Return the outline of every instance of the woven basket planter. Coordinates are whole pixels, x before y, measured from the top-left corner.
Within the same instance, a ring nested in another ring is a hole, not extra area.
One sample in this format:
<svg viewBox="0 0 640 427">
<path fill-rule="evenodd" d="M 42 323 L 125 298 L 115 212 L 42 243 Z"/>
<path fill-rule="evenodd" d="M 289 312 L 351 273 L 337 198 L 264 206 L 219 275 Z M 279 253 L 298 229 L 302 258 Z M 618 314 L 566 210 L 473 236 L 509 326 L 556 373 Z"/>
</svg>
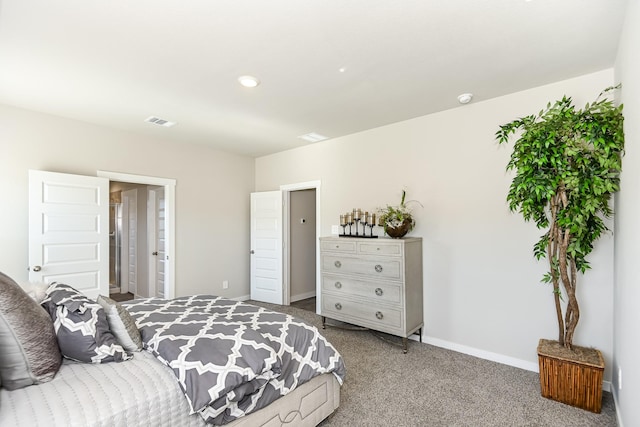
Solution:
<svg viewBox="0 0 640 427">
<path fill-rule="evenodd" d="M 555 341 L 541 339 L 538 348 L 538 355 L 540 374 L 541 395 L 544 397 L 600 414 L 602 402 L 602 386 L 604 366 L 604 360 L 599 350 L 573 346 L 589 356 L 590 362 L 579 361 L 558 353 L 554 350 L 563 348 Z"/>
</svg>

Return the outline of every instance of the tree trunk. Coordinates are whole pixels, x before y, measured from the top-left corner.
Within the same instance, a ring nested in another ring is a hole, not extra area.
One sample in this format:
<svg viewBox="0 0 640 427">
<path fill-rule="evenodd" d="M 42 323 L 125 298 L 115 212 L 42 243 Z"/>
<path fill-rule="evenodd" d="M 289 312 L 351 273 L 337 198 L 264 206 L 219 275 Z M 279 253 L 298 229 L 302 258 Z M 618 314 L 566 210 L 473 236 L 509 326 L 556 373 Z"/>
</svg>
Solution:
<svg viewBox="0 0 640 427">
<path fill-rule="evenodd" d="M 562 230 L 558 229 L 558 245 L 559 253 L 558 260 L 561 280 L 567 297 L 567 306 L 565 316 L 565 329 L 563 332 L 563 340 L 559 342 L 568 349 L 572 349 L 573 336 L 579 319 L 579 309 L 576 294 L 576 290 L 577 270 L 575 260 L 567 254 L 568 247 L 571 241 L 571 234 L 568 229 Z M 561 189 L 558 193 L 559 201 L 565 209 L 568 204 L 566 192 L 561 185 Z"/>
<path fill-rule="evenodd" d="M 577 275 L 577 270 L 575 260 L 570 259 L 571 272 L 570 281 L 570 285 L 567 289 L 568 300 L 567 309 L 567 315 L 565 323 L 566 330 L 565 335 L 565 347 L 571 349 L 573 345 L 573 338 L 575 330 L 579 320 L 580 314 L 576 293 Z"/>
<path fill-rule="evenodd" d="M 558 342 L 564 346 L 565 328 L 562 313 L 560 285 L 558 274 L 554 261 L 559 259 L 559 238 L 560 232 L 557 226 L 556 219 L 560 196 L 556 194 L 551 200 L 551 214 L 550 229 L 547 237 L 549 241 L 547 248 L 547 256 L 549 263 L 552 280 L 555 306 L 556 310 L 558 325 Z"/>
</svg>

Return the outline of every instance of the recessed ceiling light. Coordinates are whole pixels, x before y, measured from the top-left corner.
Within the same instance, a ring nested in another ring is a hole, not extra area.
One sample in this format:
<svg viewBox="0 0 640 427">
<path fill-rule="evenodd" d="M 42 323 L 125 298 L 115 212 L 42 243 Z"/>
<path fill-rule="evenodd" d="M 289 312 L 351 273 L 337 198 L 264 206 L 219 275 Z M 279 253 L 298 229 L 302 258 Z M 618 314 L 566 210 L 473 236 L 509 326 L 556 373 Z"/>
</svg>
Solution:
<svg viewBox="0 0 640 427">
<path fill-rule="evenodd" d="M 238 80 L 242 86 L 246 87 L 251 88 L 258 86 L 261 82 L 255 77 L 247 75 L 238 78 Z"/>
<path fill-rule="evenodd" d="M 473 96 L 473 94 L 471 93 L 463 93 L 457 97 L 459 103 L 462 104 L 467 104 L 472 100 Z"/>
<path fill-rule="evenodd" d="M 308 142 L 319 142 L 324 140 L 329 139 L 328 137 L 315 133 L 312 133 L 314 132 L 299 136 L 298 138 L 302 139 Z"/>
<path fill-rule="evenodd" d="M 175 123 L 177 122 L 173 122 L 153 116 L 149 116 L 145 121 L 146 122 L 165 127 L 171 127 L 177 124 Z"/>
</svg>

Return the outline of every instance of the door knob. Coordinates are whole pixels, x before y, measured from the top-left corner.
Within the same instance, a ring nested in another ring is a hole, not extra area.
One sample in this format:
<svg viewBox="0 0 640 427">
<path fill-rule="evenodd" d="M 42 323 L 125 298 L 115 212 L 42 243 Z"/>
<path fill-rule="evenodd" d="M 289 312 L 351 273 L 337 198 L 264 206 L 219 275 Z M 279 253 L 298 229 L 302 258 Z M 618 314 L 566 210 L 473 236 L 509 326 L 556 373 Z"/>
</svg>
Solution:
<svg viewBox="0 0 640 427">
<path fill-rule="evenodd" d="M 154 256 L 157 256 L 159 254 L 157 253 L 159 252 L 156 251 L 152 252 L 153 257 Z"/>
<path fill-rule="evenodd" d="M 41 266 L 37 265 L 35 266 L 34 266 L 32 270 L 35 272 L 37 272 L 41 271 Z"/>
</svg>

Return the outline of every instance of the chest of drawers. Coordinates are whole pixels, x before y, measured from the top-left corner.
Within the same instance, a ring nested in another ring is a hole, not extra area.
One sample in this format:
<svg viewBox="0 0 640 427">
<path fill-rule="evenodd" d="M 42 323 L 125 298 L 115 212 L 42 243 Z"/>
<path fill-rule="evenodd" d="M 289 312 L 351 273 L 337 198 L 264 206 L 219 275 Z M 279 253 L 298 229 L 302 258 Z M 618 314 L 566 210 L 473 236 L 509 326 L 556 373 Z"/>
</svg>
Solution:
<svg viewBox="0 0 640 427">
<path fill-rule="evenodd" d="M 326 317 L 402 337 L 405 353 L 407 348 L 407 337 L 419 330 L 423 327 L 422 254 L 422 238 L 384 239 L 321 237 L 320 241 L 322 286 L 321 291 L 321 312 L 324 327 Z"/>
</svg>

